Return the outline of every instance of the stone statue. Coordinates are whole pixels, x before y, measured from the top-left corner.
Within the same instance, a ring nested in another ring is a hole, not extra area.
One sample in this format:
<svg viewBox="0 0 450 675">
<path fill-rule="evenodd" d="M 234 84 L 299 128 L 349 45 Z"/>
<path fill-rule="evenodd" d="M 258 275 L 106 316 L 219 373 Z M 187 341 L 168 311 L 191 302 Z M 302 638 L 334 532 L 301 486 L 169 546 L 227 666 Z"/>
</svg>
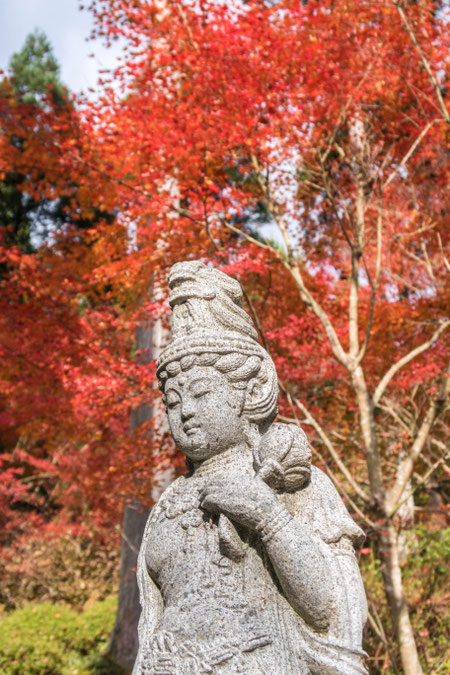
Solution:
<svg viewBox="0 0 450 675">
<path fill-rule="evenodd" d="M 367 611 L 364 591 L 353 547 L 365 536 L 351 518 L 333 485 L 323 472 L 311 465 L 311 452 L 304 432 L 296 425 L 272 424 L 277 412 L 277 375 L 270 355 L 259 345 L 251 320 L 241 306 L 241 289 L 238 281 L 197 261 L 174 264 L 169 275 L 170 302 L 173 312 L 173 340 L 161 354 L 156 367 L 175 443 L 186 456 L 188 473 L 171 484 L 154 507 L 148 521 L 139 556 L 138 573 L 142 610 L 139 628 L 140 646 L 133 675 L 262 674 L 268 675 L 319 674 L 365 674 L 361 641 Z"/>
</svg>

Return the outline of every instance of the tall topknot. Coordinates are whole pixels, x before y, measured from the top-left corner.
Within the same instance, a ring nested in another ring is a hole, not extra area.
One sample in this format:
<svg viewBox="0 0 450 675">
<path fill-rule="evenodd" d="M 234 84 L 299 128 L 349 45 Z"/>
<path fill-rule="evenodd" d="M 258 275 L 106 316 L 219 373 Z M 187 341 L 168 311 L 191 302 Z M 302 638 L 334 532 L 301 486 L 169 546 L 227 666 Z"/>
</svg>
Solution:
<svg viewBox="0 0 450 675">
<path fill-rule="evenodd" d="M 200 261 L 189 261 L 175 264 L 169 274 L 170 295 L 169 302 L 172 308 L 172 340 L 160 355 L 157 364 L 157 374 L 163 387 L 167 378 L 195 363 L 206 365 L 210 362 L 238 386 L 257 376 L 260 394 L 256 400 L 249 401 L 245 408 L 248 418 L 259 424 L 272 420 L 276 413 L 278 392 L 277 377 L 274 365 L 269 355 L 257 341 L 257 335 L 251 319 L 241 307 L 242 290 L 239 283 L 219 270 L 208 268 Z"/>
<path fill-rule="evenodd" d="M 198 330 L 217 331 L 225 331 L 257 341 L 257 335 L 250 318 L 241 306 L 242 290 L 239 283 L 219 270 L 208 268 L 199 261 L 190 261 L 174 264 L 169 274 L 169 286 L 171 290 L 169 297 L 169 302 L 173 311 L 172 326 L 174 340 Z"/>
</svg>

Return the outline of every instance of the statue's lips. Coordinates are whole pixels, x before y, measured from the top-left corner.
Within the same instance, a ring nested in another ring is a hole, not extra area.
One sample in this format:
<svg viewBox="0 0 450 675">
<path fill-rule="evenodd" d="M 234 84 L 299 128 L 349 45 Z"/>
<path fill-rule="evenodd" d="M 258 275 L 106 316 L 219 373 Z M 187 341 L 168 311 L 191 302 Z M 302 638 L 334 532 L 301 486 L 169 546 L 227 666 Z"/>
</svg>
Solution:
<svg viewBox="0 0 450 675">
<path fill-rule="evenodd" d="M 183 428 L 183 430 L 187 436 L 192 435 L 201 428 L 197 425 L 185 425 Z"/>
</svg>

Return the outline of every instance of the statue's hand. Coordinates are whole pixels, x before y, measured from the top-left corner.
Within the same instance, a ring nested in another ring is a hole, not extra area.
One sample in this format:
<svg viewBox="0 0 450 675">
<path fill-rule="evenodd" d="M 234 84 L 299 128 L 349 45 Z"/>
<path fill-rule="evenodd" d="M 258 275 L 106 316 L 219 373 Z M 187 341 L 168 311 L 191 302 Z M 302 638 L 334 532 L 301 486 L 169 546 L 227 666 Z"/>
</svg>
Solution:
<svg viewBox="0 0 450 675">
<path fill-rule="evenodd" d="M 251 529 L 256 529 L 265 518 L 275 509 L 281 505 L 272 489 L 257 477 L 253 478 L 242 476 L 209 482 L 203 489 L 200 496 L 200 506 L 207 511 L 214 513 L 223 513 L 232 520 Z"/>
</svg>

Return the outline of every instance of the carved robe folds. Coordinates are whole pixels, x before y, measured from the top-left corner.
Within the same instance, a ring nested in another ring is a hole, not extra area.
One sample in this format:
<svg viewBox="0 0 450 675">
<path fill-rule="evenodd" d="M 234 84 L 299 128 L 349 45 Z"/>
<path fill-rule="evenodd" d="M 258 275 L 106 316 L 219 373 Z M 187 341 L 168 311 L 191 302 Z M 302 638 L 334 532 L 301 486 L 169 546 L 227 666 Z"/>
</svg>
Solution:
<svg viewBox="0 0 450 675">
<path fill-rule="evenodd" d="M 153 675 L 178 675 L 256 673 L 283 675 L 315 673 L 348 675 L 366 672 L 362 664 L 363 653 L 351 647 L 361 642 L 362 629 L 366 619 L 365 597 L 352 544 L 363 534 L 352 521 L 330 481 L 319 469 L 312 467 L 310 483 L 297 493 L 280 496 L 295 522 L 306 528 L 319 545 L 334 583 L 336 601 L 333 608 L 329 628 L 322 634 L 312 631 L 298 615 L 282 592 L 261 538 L 240 529 L 240 534 L 247 545 L 243 557 L 236 561 L 222 553 L 217 518 L 208 516 L 199 507 L 199 494 L 206 478 L 199 469 L 194 476 L 179 478 L 164 494 L 153 510 L 147 526 L 139 563 L 139 581 L 144 602 L 140 630 L 143 640 L 134 673 Z M 288 521 L 283 527 L 285 537 L 293 527 Z"/>
</svg>

